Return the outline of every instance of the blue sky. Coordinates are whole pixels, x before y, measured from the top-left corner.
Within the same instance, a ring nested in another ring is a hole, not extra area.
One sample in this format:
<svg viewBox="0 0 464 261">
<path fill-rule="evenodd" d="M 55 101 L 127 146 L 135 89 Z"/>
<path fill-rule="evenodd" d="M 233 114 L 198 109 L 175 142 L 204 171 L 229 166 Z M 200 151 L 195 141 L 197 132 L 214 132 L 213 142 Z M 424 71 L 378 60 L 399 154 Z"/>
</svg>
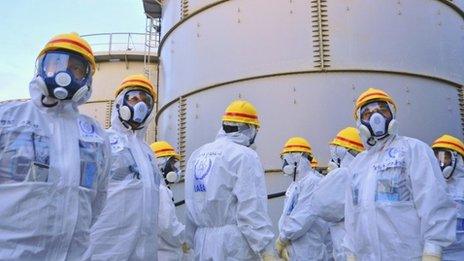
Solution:
<svg viewBox="0 0 464 261">
<path fill-rule="evenodd" d="M 82 35 L 85 34 L 117 32 L 138 32 L 143 33 L 145 29 L 145 18 L 142 0 L 18 0 L 13 1 L 0 1 L 0 101 L 21 98 L 29 98 L 28 85 L 33 76 L 35 68 L 35 59 L 40 50 L 53 35 L 69 32 L 76 32 Z"/>
</svg>

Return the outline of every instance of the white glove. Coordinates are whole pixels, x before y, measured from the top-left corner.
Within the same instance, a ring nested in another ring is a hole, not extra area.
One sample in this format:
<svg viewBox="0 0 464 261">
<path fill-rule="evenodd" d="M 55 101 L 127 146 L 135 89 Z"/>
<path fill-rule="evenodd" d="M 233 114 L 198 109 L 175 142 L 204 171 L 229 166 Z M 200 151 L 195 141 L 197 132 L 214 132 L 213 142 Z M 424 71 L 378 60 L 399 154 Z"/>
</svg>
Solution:
<svg viewBox="0 0 464 261">
<path fill-rule="evenodd" d="M 441 259 L 441 257 L 440 256 L 432 255 L 423 255 L 422 257 L 422 261 L 440 261 Z"/>
<path fill-rule="evenodd" d="M 187 254 L 190 250 L 190 248 L 188 244 L 184 242 L 181 247 L 184 254 Z"/>
<path fill-rule="evenodd" d="M 284 260 L 288 261 L 289 259 L 288 252 L 286 248 L 288 246 L 289 242 L 290 241 L 287 241 L 281 240 L 280 236 L 276 241 L 275 244 L 275 248 L 277 252 L 278 256 Z"/>
</svg>

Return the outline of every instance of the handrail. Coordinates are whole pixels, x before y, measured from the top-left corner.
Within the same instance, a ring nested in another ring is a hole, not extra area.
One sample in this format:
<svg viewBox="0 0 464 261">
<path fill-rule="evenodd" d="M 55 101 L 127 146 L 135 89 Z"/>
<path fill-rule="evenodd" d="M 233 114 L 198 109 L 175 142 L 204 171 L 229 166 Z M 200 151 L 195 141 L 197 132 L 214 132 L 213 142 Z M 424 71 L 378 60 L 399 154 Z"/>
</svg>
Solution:
<svg viewBox="0 0 464 261">
<path fill-rule="evenodd" d="M 276 198 L 280 197 L 285 196 L 286 191 L 281 191 L 283 192 L 272 193 L 267 195 L 267 198 L 270 199 Z M 175 207 L 177 207 L 185 204 L 185 200 L 182 200 L 174 203 Z"/>
<path fill-rule="evenodd" d="M 146 44 L 145 38 L 146 34 L 145 33 L 123 32 L 119 32 L 115 33 L 98 33 L 92 34 L 82 35 L 83 38 L 87 40 L 92 47 L 93 51 L 97 53 L 105 53 L 109 54 L 116 53 L 144 53 Z M 156 49 L 160 43 L 158 41 L 154 41 L 150 47 Z"/>
</svg>

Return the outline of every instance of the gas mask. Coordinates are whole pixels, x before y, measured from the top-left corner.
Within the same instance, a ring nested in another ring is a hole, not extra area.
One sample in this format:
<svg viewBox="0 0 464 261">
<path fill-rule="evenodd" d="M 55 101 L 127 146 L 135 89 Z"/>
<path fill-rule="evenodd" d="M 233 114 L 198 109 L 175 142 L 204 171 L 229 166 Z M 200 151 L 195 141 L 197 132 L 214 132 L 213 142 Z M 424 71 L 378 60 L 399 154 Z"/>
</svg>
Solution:
<svg viewBox="0 0 464 261">
<path fill-rule="evenodd" d="M 387 102 L 381 101 L 375 101 L 362 106 L 358 113 L 358 128 L 362 137 L 366 140 L 369 145 L 373 146 L 377 141 L 382 139 L 392 134 L 396 133 L 397 127 L 397 122 L 394 117 L 391 107 Z"/>
<path fill-rule="evenodd" d="M 158 166 L 164 177 L 166 181 L 166 183 L 176 183 L 180 181 L 181 177 L 180 168 L 180 164 L 178 160 L 174 157 L 170 156 L 172 157 L 162 157 L 157 159 L 158 162 Z"/>
<path fill-rule="evenodd" d="M 153 100 L 151 95 L 147 91 L 139 89 L 134 89 L 126 92 L 123 98 L 122 104 L 116 104 L 118 111 L 120 120 L 125 123 L 129 125 L 134 129 L 138 129 L 146 120 L 150 114 L 153 108 Z"/>
<path fill-rule="evenodd" d="M 457 152 L 451 150 L 437 149 L 438 150 L 434 150 L 435 154 L 436 157 L 439 163 L 443 175 L 445 179 L 450 179 L 453 174 L 456 168 L 457 163 L 458 159 L 459 156 Z"/>
<path fill-rule="evenodd" d="M 225 122 L 227 121 L 223 122 L 223 129 L 225 133 L 235 133 L 233 132 L 239 133 L 246 136 L 248 139 L 248 147 L 253 147 L 257 134 L 258 130 L 256 126 L 251 124 L 242 123 L 230 122 Z"/>
<path fill-rule="evenodd" d="M 90 90 L 92 82 L 92 72 L 90 64 L 86 59 L 79 55 L 66 51 L 57 51 L 48 51 L 37 59 L 36 74 L 41 84 L 38 85 L 42 93 L 45 97 L 50 97 L 59 100 L 71 100 L 77 102 L 83 98 Z"/>
<path fill-rule="evenodd" d="M 243 134 L 248 137 L 249 137 L 249 147 L 254 147 L 255 145 L 255 141 L 257 134 L 257 128 L 253 125 L 248 125 L 248 128 L 242 131 L 242 135 Z"/>
<path fill-rule="evenodd" d="M 313 159 L 312 158 L 306 154 L 300 152 L 294 153 L 287 153 L 282 156 L 283 163 L 282 168 L 283 174 L 286 176 L 292 176 L 293 174 L 293 181 L 295 181 L 297 172 L 300 162 L 301 158 L 306 156 L 308 158 L 308 162 L 309 162 Z"/>
<path fill-rule="evenodd" d="M 340 167 L 342 159 L 344 158 L 347 152 L 346 148 L 338 146 L 335 146 L 331 145 L 330 148 L 330 152 L 331 158 L 328 164 L 328 170 L 330 171 Z"/>
<path fill-rule="evenodd" d="M 347 160 L 354 158 L 357 154 L 357 152 L 353 150 L 343 147 L 334 145 L 330 145 L 330 152 L 331 158 L 328 164 L 328 170 L 329 172 L 342 166 L 342 162 L 345 162 L 344 164 L 346 164 L 346 159 Z"/>
</svg>

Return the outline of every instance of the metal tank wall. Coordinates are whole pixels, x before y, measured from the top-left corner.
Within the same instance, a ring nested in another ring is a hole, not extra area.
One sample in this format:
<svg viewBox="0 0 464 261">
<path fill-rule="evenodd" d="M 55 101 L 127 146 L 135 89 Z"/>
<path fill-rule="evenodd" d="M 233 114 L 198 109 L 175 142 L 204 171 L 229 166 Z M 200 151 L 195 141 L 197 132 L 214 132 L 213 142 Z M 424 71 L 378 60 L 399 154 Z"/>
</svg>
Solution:
<svg viewBox="0 0 464 261">
<path fill-rule="evenodd" d="M 163 7 L 162 38 L 159 50 L 159 111 L 157 117 L 157 138 L 166 140 L 177 146 L 186 161 L 193 151 L 203 144 L 212 141 L 220 127 L 221 116 L 226 106 L 234 99 L 241 98 L 249 100 L 257 107 L 262 124 L 257 137 L 257 151 L 267 172 L 268 193 L 283 192 L 291 181 L 277 172 L 280 167 L 279 153 L 285 141 L 292 136 L 299 135 L 308 139 L 321 165 L 326 165 L 329 154 L 328 143 L 341 128 L 354 125 L 353 112 L 354 102 L 360 93 L 370 87 L 380 88 L 390 93 L 397 103 L 400 134 L 417 138 L 429 143 L 445 132 L 463 139 L 462 86 L 464 78 L 464 12 L 452 2 L 443 0 L 310 0 L 228 0 L 214 1 L 198 0 L 182 1 L 166 0 Z M 270 207 L 274 224 L 281 211 L 281 200 L 270 200 Z M 183 198 L 182 184 L 174 187 L 175 200 Z"/>
<path fill-rule="evenodd" d="M 450 0 L 449 2 L 453 3 L 454 5 L 458 7 L 462 10 L 464 10 L 464 0 Z"/>
</svg>

